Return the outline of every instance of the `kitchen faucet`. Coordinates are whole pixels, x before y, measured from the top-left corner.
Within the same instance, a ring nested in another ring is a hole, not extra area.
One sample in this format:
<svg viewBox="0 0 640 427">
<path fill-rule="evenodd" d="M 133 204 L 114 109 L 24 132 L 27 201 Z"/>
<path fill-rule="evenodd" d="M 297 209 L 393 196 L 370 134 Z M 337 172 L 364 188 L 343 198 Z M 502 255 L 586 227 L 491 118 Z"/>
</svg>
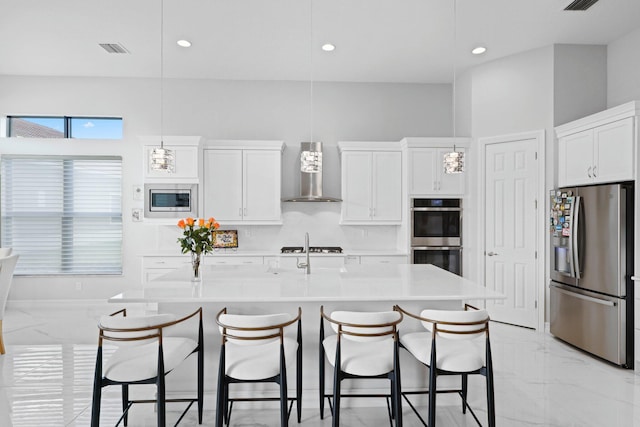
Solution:
<svg viewBox="0 0 640 427">
<path fill-rule="evenodd" d="M 309 252 L 309 234 L 307 231 L 305 234 L 305 248 L 304 248 L 306 255 L 306 261 L 307 262 L 303 263 L 298 262 L 297 265 L 298 268 L 305 268 L 305 274 L 308 274 L 307 275 L 311 273 Z"/>
</svg>

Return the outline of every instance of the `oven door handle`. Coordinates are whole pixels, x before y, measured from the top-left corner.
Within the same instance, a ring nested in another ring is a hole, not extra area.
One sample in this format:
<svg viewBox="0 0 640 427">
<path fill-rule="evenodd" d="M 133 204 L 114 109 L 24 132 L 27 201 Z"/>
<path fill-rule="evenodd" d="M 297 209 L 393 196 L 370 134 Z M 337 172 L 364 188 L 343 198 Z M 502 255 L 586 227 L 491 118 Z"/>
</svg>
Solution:
<svg viewBox="0 0 640 427">
<path fill-rule="evenodd" d="M 412 207 L 411 210 L 417 212 L 461 212 L 463 208 L 455 207 L 446 207 L 442 208 L 438 207 L 437 208 L 431 207 Z"/>
<path fill-rule="evenodd" d="M 414 250 L 463 250 L 462 246 L 412 246 L 411 249 Z"/>
</svg>

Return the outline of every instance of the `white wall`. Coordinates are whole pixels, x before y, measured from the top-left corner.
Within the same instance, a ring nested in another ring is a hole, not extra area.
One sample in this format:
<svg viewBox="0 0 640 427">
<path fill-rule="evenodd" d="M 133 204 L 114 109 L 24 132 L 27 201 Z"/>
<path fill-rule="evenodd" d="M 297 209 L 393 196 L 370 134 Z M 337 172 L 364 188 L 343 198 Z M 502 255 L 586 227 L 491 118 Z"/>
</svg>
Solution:
<svg viewBox="0 0 640 427">
<path fill-rule="evenodd" d="M 600 45 L 562 45 L 554 45 L 554 76 L 553 80 L 554 110 L 554 118 L 553 125 L 557 126 L 606 109 L 607 87 L 607 47 Z"/>
<path fill-rule="evenodd" d="M 267 82 L 188 80 L 165 80 L 164 135 L 199 135 L 213 139 L 258 139 L 283 140 L 287 146 L 283 160 L 283 197 L 297 194 L 299 190 L 297 166 L 300 141 L 309 140 L 312 121 L 314 139 L 324 141 L 325 162 L 324 166 L 325 194 L 340 197 L 340 168 L 336 142 L 343 140 L 398 141 L 406 136 L 449 136 L 451 132 L 451 85 L 315 83 L 313 94 L 313 121 L 311 120 L 310 87 L 309 82 Z M 130 211 L 141 204 L 133 201 L 133 186 L 142 183 L 142 153 L 139 135 L 160 134 L 159 81 L 142 79 L 0 76 L 0 115 L 36 115 L 121 116 L 125 120 L 123 141 L 101 141 L 0 139 L 0 153 L 76 153 L 121 155 L 123 159 L 124 276 L 116 278 L 77 277 L 15 277 L 10 299 L 105 298 L 123 290 L 140 286 L 140 255 L 159 250 L 175 250 L 178 255 L 178 228 L 131 222 Z M 278 250 L 282 245 L 300 245 L 305 231 L 311 231 L 312 245 L 338 245 L 355 250 L 396 248 L 398 227 L 374 227 L 338 226 L 340 204 L 283 204 L 284 226 L 239 227 L 241 249 Z M 76 291 L 75 282 L 82 282 L 82 291 Z"/>
<path fill-rule="evenodd" d="M 640 100 L 640 27 L 634 31 L 610 43 L 607 50 L 607 109 L 629 101 Z"/>
</svg>

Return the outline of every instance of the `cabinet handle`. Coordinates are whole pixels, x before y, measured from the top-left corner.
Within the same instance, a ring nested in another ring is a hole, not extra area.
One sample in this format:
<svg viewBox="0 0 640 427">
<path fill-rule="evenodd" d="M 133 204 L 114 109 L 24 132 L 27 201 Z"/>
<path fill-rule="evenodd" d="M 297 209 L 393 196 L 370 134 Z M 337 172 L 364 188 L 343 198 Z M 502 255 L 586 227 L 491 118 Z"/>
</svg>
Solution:
<svg viewBox="0 0 640 427">
<path fill-rule="evenodd" d="M 376 215 L 376 209 L 374 208 L 372 208 L 372 217 L 375 217 Z"/>
<path fill-rule="evenodd" d="M 594 179 L 596 176 L 597 178 L 596 170 L 597 170 L 596 166 L 593 166 L 593 171 L 592 171 Z"/>
<path fill-rule="evenodd" d="M 592 178 L 592 173 L 591 175 L 592 167 L 589 167 L 587 173 L 589 178 Z"/>
</svg>

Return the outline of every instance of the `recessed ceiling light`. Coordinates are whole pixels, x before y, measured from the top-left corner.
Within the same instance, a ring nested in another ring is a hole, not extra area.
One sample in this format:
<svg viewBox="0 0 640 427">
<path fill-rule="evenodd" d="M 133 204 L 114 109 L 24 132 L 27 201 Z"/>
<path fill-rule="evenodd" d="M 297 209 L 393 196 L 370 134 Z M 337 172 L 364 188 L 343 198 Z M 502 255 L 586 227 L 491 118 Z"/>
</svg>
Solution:
<svg viewBox="0 0 640 427">
<path fill-rule="evenodd" d="M 180 39 L 182 40 L 178 40 L 177 43 L 179 46 L 184 47 L 186 48 L 191 46 L 191 42 L 188 41 L 188 40 Z"/>
<path fill-rule="evenodd" d="M 322 50 L 328 52 L 334 51 L 336 47 L 332 44 L 331 43 L 327 43 L 322 45 Z"/>
<path fill-rule="evenodd" d="M 485 53 L 487 49 L 485 48 L 487 47 L 479 46 L 471 50 L 472 54 L 477 55 L 479 55 Z"/>
</svg>

